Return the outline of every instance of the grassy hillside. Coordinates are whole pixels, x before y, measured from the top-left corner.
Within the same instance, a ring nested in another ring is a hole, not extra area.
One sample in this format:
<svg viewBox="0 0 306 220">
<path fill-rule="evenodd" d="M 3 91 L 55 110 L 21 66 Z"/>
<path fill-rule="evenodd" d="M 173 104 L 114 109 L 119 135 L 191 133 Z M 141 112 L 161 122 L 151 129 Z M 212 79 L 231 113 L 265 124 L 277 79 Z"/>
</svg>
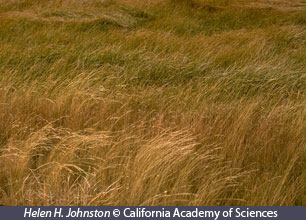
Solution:
<svg viewBox="0 0 306 220">
<path fill-rule="evenodd" d="M 0 204 L 9 205 L 306 205 L 306 0 L 169 0 L 0 0 Z"/>
</svg>

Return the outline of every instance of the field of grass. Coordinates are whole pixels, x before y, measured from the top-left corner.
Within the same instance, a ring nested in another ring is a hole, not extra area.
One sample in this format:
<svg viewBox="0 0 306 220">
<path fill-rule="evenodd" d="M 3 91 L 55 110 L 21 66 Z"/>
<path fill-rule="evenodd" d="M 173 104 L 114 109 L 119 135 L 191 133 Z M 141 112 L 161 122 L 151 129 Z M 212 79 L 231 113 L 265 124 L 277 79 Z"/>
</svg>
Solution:
<svg viewBox="0 0 306 220">
<path fill-rule="evenodd" d="M 306 205 L 306 0 L 300 0 L 56 0 L 0 0 L 0 204 L 7 205 Z"/>
</svg>

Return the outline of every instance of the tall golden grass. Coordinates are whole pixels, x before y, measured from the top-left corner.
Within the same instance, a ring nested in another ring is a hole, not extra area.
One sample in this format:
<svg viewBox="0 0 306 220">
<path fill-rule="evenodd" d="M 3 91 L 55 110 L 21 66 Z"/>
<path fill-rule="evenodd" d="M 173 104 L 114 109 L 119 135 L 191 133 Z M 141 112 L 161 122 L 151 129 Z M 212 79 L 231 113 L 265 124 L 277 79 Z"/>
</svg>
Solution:
<svg viewBox="0 0 306 220">
<path fill-rule="evenodd" d="M 98 0 L 85 1 L 63 0 L 0 0 L 0 204 L 11 205 L 306 205 L 306 9 L 304 1 L 268 1 L 208 0 L 188 1 L 178 0 L 158 1 Z"/>
</svg>

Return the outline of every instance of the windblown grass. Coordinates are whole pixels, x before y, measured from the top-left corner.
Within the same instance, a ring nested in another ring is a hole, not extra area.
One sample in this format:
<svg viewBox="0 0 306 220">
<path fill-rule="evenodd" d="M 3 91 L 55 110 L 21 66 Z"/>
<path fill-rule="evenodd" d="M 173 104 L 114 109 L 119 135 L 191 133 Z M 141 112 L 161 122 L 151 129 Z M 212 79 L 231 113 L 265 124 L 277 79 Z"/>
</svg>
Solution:
<svg viewBox="0 0 306 220">
<path fill-rule="evenodd" d="M 0 203 L 7 205 L 306 205 L 306 1 L 212 0 L 169 0 L 165 1 L 99 0 L 84 1 L 70 0 L 0 0 Z"/>
</svg>

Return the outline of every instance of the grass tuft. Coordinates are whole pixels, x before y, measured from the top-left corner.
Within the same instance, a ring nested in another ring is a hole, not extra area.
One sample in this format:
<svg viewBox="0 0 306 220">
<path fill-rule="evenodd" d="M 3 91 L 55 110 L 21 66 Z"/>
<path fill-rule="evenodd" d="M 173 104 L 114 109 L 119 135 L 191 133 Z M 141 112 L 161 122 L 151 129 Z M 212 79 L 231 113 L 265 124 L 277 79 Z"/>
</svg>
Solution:
<svg viewBox="0 0 306 220">
<path fill-rule="evenodd" d="M 306 59 L 305 2 L 298 0 L 291 1 L 231 0 L 171 0 L 167 1 L 103 0 L 80 1 L 42 0 L 0 0 L 0 204 L 7 205 L 236 205 L 306 205 Z"/>
</svg>

